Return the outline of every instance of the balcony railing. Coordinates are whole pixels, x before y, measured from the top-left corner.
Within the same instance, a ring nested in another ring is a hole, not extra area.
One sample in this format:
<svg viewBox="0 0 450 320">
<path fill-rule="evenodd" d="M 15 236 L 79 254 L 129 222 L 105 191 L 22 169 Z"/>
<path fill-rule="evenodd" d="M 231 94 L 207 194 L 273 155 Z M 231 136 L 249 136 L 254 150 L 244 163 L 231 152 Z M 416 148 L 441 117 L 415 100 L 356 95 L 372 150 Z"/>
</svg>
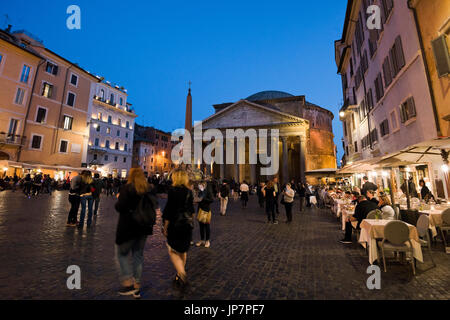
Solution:
<svg viewBox="0 0 450 320">
<path fill-rule="evenodd" d="M 4 132 L 0 132 L 0 143 L 10 145 L 18 145 L 16 146 L 24 145 L 26 136 L 14 135 L 12 135 Z"/>
<path fill-rule="evenodd" d="M 125 107 L 106 99 L 100 97 L 96 95 L 94 96 L 94 100 L 107 104 L 112 107 L 118 108 L 130 113 L 134 113 L 134 111 L 133 109 L 126 106 Z"/>
</svg>

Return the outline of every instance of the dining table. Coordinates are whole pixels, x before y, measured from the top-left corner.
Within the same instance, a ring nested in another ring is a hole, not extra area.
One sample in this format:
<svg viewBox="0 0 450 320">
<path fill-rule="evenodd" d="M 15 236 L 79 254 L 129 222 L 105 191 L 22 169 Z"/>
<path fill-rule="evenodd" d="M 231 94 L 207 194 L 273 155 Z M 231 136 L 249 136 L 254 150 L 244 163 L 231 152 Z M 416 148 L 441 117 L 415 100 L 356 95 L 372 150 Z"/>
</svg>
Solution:
<svg viewBox="0 0 450 320">
<path fill-rule="evenodd" d="M 371 264 L 378 259 L 378 252 L 377 239 L 384 239 L 384 232 L 385 226 L 393 220 L 390 220 L 364 219 L 360 225 L 361 230 L 359 240 L 359 242 L 363 247 L 368 249 L 369 258 L 369 263 Z M 410 224 L 406 223 L 410 231 L 409 235 L 413 248 L 413 255 L 416 260 L 423 262 L 423 257 L 422 250 L 417 229 L 416 227 Z"/>
</svg>

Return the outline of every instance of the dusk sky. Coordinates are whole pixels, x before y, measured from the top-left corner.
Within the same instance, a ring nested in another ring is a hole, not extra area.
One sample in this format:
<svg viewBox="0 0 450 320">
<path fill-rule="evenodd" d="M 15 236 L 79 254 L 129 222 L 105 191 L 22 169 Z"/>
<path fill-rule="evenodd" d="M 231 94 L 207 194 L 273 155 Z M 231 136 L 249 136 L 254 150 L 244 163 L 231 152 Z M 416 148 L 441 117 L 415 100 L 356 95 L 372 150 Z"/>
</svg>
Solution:
<svg viewBox="0 0 450 320">
<path fill-rule="evenodd" d="M 127 89 L 129 98 L 138 115 L 137 123 L 152 126 L 168 131 L 184 127 L 185 108 L 188 82 L 192 80 L 193 110 L 193 120 L 201 120 L 214 113 L 213 104 L 236 101 L 261 91 L 270 90 L 284 91 L 294 95 L 305 95 L 307 100 L 332 111 L 335 116 L 333 129 L 339 153 L 338 163 L 343 153 L 341 140 L 342 128 L 338 114 L 342 99 L 341 83 L 334 60 L 334 41 L 341 38 L 347 0 L 311 1 L 300 0 L 280 1 L 232 1 L 83 1 L 45 1 L 15 0 L 3 2 L 0 8 L 0 27 L 5 28 L 8 23 L 13 25 L 13 31 L 25 29 L 43 40 L 47 47 L 85 69 Z M 66 28 L 67 6 L 77 4 L 81 9 L 81 30 L 70 30 Z"/>
</svg>

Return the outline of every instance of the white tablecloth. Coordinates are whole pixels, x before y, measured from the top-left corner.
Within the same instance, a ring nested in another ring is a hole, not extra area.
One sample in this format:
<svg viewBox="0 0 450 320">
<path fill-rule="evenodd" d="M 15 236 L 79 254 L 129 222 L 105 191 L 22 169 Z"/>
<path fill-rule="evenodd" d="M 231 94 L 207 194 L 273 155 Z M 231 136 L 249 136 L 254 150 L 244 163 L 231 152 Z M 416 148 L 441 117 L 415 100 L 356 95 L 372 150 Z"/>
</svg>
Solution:
<svg viewBox="0 0 450 320">
<path fill-rule="evenodd" d="M 383 238 L 384 234 L 384 228 L 387 223 L 393 220 L 380 220 L 364 219 L 360 226 L 361 230 L 359 241 L 364 247 L 368 246 L 369 258 L 369 263 L 372 264 L 378 257 L 378 251 L 377 247 L 376 238 Z M 410 230 L 410 236 L 411 242 L 413 246 L 413 255 L 418 261 L 423 262 L 423 258 L 422 251 L 418 236 L 417 230 L 415 226 L 407 224 Z"/>
</svg>

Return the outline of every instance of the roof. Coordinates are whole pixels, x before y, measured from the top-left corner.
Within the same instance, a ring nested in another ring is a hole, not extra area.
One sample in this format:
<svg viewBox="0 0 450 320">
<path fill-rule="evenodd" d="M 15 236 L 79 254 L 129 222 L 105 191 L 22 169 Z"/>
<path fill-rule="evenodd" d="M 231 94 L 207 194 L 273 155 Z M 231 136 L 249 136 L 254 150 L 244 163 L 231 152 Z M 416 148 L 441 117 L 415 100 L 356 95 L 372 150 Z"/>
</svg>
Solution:
<svg viewBox="0 0 450 320">
<path fill-rule="evenodd" d="M 275 91 L 271 90 L 273 91 L 262 91 L 252 95 L 246 98 L 245 100 L 252 101 L 270 100 L 284 98 L 294 97 L 295 96 L 288 93 L 280 91 Z"/>
<path fill-rule="evenodd" d="M 40 56 L 38 52 L 34 50 L 31 46 L 28 46 L 22 45 L 20 41 L 15 36 L 8 32 L 1 29 L 0 30 L 0 39 L 1 39 L 25 51 L 35 56 L 40 59 L 44 58 Z"/>
</svg>

